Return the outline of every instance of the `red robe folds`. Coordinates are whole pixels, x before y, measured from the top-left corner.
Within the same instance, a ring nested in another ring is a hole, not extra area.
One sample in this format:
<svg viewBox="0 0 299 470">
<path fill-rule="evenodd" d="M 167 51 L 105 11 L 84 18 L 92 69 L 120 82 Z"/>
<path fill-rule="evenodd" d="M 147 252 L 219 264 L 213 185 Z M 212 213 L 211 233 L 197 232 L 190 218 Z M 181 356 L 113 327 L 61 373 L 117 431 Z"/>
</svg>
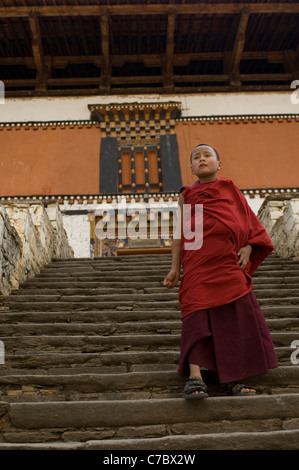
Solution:
<svg viewBox="0 0 299 470">
<path fill-rule="evenodd" d="M 186 240 L 183 232 L 181 240 L 182 246 L 182 254 L 181 259 L 183 270 L 183 275 L 179 291 L 179 299 L 183 317 L 195 311 L 224 305 L 237 299 L 247 294 L 252 290 L 253 284 L 251 276 L 262 262 L 272 251 L 274 247 L 265 229 L 249 206 L 244 196 L 231 180 L 224 178 L 220 178 L 213 182 L 203 183 L 196 182 L 192 187 L 183 187 L 184 204 L 190 204 L 193 208 L 197 203 L 203 206 L 203 242 L 200 249 L 185 249 L 185 244 L 190 243 L 189 234 Z M 239 249 L 248 244 L 252 245 L 252 251 L 249 262 L 243 272 L 237 263 L 239 259 L 237 254 Z M 193 213 L 191 225 L 194 231 L 195 216 Z M 183 221 L 183 229 L 185 225 Z"/>
</svg>

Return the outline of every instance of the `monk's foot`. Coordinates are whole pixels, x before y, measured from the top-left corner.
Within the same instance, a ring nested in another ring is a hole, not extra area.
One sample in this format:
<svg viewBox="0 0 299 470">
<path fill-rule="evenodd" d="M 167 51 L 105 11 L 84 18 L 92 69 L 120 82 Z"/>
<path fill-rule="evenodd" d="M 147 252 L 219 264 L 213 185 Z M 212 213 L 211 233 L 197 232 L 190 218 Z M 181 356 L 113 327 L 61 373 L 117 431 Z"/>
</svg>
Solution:
<svg viewBox="0 0 299 470">
<path fill-rule="evenodd" d="M 234 396 L 249 396 L 256 395 L 256 390 L 254 387 L 248 386 L 242 383 L 235 382 L 231 382 L 231 383 L 226 384 L 225 389 L 227 395 Z"/>
<path fill-rule="evenodd" d="M 184 389 L 184 398 L 188 399 L 195 398 L 204 398 L 208 397 L 207 389 L 206 385 L 202 379 L 198 377 L 191 377 L 186 380 L 186 383 Z"/>
</svg>

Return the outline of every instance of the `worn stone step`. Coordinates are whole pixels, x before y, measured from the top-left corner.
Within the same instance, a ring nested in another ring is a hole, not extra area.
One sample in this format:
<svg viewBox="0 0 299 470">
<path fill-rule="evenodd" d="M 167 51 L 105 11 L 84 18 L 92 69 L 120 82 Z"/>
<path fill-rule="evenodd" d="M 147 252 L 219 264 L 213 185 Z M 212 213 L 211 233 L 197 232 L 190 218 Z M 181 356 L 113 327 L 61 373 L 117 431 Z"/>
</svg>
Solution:
<svg viewBox="0 0 299 470">
<path fill-rule="evenodd" d="M 29 322 L 44 323 L 53 322 L 57 323 L 62 322 L 83 322 L 88 323 L 111 322 L 113 318 L 113 322 L 133 321 L 163 321 L 169 320 L 171 321 L 181 319 L 181 314 L 180 310 L 166 308 L 146 311 L 146 309 L 141 310 L 129 308 L 125 306 L 119 306 L 117 310 L 113 308 L 112 310 L 106 309 L 99 309 L 95 310 L 92 308 L 89 310 L 80 309 L 72 311 L 68 310 L 62 310 L 52 311 L 47 309 L 39 311 L 38 309 L 34 310 L 0 311 L 0 335 L 1 333 L 1 325 L 18 322 L 23 323 Z M 273 306 L 263 306 L 263 313 L 267 321 L 272 320 L 286 322 L 298 319 L 298 306 Z"/>
<path fill-rule="evenodd" d="M 280 395 L 258 395 L 254 397 L 211 397 L 206 400 L 190 401 L 177 398 L 169 399 L 136 400 L 124 401 L 123 400 L 82 402 L 54 402 L 10 403 L 3 412 L 2 419 L 9 423 L 16 429 L 29 429 L 33 430 L 44 429 L 57 429 L 69 430 L 73 428 L 78 429 L 106 428 L 115 430 L 131 426 L 158 425 L 163 424 L 172 426 L 185 423 L 185 430 L 179 434 L 188 433 L 188 424 L 207 426 L 209 422 L 219 425 L 222 421 L 257 420 L 273 419 L 273 410 L 275 409 L 275 418 L 282 421 L 297 420 L 297 428 L 298 430 L 299 407 L 299 394 L 282 394 Z M 9 431 L 8 425 L 5 431 Z"/>
<path fill-rule="evenodd" d="M 106 309 L 115 310 L 151 310 L 170 309 L 179 310 L 179 304 L 178 300 L 174 300 L 149 302 L 145 302 L 140 299 L 139 302 L 136 300 L 113 300 L 110 295 L 110 301 L 103 301 L 98 302 L 94 301 L 84 301 L 72 302 L 68 301 L 62 302 L 61 301 L 55 302 L 39 302 L 35 301 L 29 302 L 20 302 L 10 299 L 9 302 L 0 302 L 0 310 L 3 311 L 15 310 L 15 311 L 19 310 L 26 311 L 24 310 L 55 311 L 68 310 L 71 312 L 82 310 L 108 310 Z"/>
<path fill-rule="evenodd" d="M 67 302 L 72 303 L 81 302 L 97 302 L 106 301 L 111 299 L 111 294 L 95 294 L 91 296 L 79 295 L 68 295 L 56 293 L 44 295 L 37 294 L 33 296 L 29 293 L 25 294 L 21 293 L 17 295 L 7 297 L 2 303 L 8 305 L 14 305 L 20 302 L 23 304 L 28 301 L 37 303 L 41 302 L 45 303 L 56 302 Z M 118 301 L 127 301 L 129 300 L 138 302 L 143 301 L 144 303 L 148 302 L 159 301 L 177 300 L 178 298 L 177 292 L 169 291 L 164 292 L 138 293 L 115 293 L 114 299 Z M 275 291 L 266 291 L 264 296 L 259 290 L 259 300 L 270 304 L 274 302 L 286 302 L 295 303 L 299 301 L 298 291 L 299 289 L 278 290 L 278 296 L 274 298 Z"/>
<path fill-rule="evenodd" d="M 256 286 L 254 289 L 255 294 L 258 298 L 269 297 L 290 297 L 299 295 L 299 287 L 295 283 L 293 286 L 285 285 L 281 285 L 269 288 L 268 286 L 264 287 L 265 286 Z M 161 286 L 156 287 L 144 287 L 144 294 L 163 294 L 165 291 L 165 287 Z M 175 288 L 171 291 L 177 293 L 179 289 Z"/>
<path fill-rule="evenodd" d="M 257 271 L 255 272 L 253 277 L 255 278 L 268 276 L 270 280 L 270 278 L 278 277 L 285 276 L 294 277 L 292 276 L 298 277 L 298 269 L 296 266 L 290 267 L 287 268 L 282 265 L 281 267 L 276 267 L 276 269 L 269 269 L 268 267 L 262 266 L 264 267 L 259 267 Z"/>
<path fill-rule="evenodd" d="M 240 432 L 236 431 L 228 432 L 225 425 L 221 424 L 223 432 L 192 434 L 191 432 L 184 435 L 178 435 L 164 436 L 156 438 L 131 438 L 94 440 L 86 443 L 86 445 L 79 443 L 74 444 L 76 449 L 95 450 L 106 450 L 108 447 L 110 451 L 121 450 L 150 450 L 154 449 L 158 451 L 174 451 L 176 453 L 173 457 L 177 463 L 180 461 L 184 462 L 184 458 L 180 459 L 177 455 L 177 451 L 188 451 L 188 454 L 191 458 L 192 450 L 208 451 L 215 450 L 275 450 L 296 450 L 299 437 L 299 429 L 283 430 L 277 429 L 268 431 L 264 431 L 263 423 L 256 423 L 257 428 L 262 429 L 259 431 L 244 431 L 244 427 L 252 425 L 253 428 L 255 423 L 248 420 L 239 422 L 240 428 Z M 278 427 L 279 423 L 275 420 L 270 422 L 270 428 L 272 423 Z M 165 462 L 172 461 L 172 457 L 166 457 Z M 150 464 L 153 462 L 152 457 L 147 457 Z M 59 445 L 52 450 L 59 449 Z M 181 428 L 186 430 L 186 427 L 181 426 Z M 45 444 L 45 448 L 48 448 L 48 444 Z M 199 463 L 202 459 L 198 458 Z"/>
<path fill-rule="evenodd" d="M 59 348 L 59 350 L 80 350 L 83 352 L 97 352 L 111 350 L 128 350 L 135 348 L 138 350 L 150 350 L 154 348 L 159 350 L 168 349 L 170 344 L 172 346 L 178 346 L 180 335 L 158 334 L 148 334 L 146 335 L 117 335 L 113 336 L 87 335 L 59 335 L 27 336 L 20 336 L 16 342 L 15 337 L 3 336 L 1 338 L 5 345 L 5 349 L 7 353 L 13 352 L 18 353 L 28 351 L 35 351 L 37 354 L 39 349 L 41 353 Z"/>
<path fill-rule="evenodd" d="M 5 345 L 5 350 L 10 354 L 12 350 L 16 353 L 24 352 L 25 350 L 38 352 L 39 348 L 41 352 L 53 350 L 58 347 L 61 351 L 74 349 L 84 352 L 97 352 L 115 349 L 122 350 L 130 350 L 134 349 L 151 351 L 153 348 L 161 350 L 179 346 L 180 338 L 180 334 L 153 334 L 149 333 L 147 334 L 137 334 L 139 335 L 129 334 L 104 336 L 93 334 L 95 335 L 57 335 L 27 336 L 23 335 L 17 338 L 17 342 L 14 337 L 1 335 L 1 338 Z M 278 347 L 283 346 L 289 347 L 295 341 L 299 341 L 299 332 L 292 331 L 286 332 L 272 332 L 271 337 L 274 345 Z"/>
<path fill-rule="evenodd" d="M 17 442 L 0 442 L 0 450 L 20 451 L 24 450 L 65 451 L 84 451 L 88 450 L 103 451 L 103 457 L 97 456 L 96 461 L 108 465 L 128 465 L 132 467 L 143 468 L 144 462 L 149 465 L 161 464 L 166 465 L 172 464 L 189 465 L 195 463 L 199 464 L 201 460 L 200 451 L 225 450 L 251 450 L 297 450 L 297 444 L 299 437 L 299 429 L 289 429 L 264 431 L 265 423 L 251 423 L 260 429 L 256 431 L 244 431 L 244 425 L 250 426 L 250 420 L 244 421 L 240 420 L 239 425 L 242 430 L 229 432 L 225 430 L 227 422 L 221 425 L 224 432 L 205 433 L 195 434 L 189 433 L 168 435 L 163 426 L 146 426 L 140 429 L 130 428 L 115 433 L 95 430 L 93 432 L 83 431 L 65 432 L 61 437 L 67 439 L 69 435 L 72 439 L 68 442 L 57 441 L 46 442 L 49 437 L 56 438 L 59 433 L 44 431 L 39 434 L 40 442 L 36 442 L 39 433 L 30 432 L 26 433 L 22 432 L 6 433 L 9 437 L 13 437 Z M 75 438 L 80 439 L 81 435 L 86 436 L 87 441 L 76 441 Z M 75 454 L 75 460 L 82 459 L 82 454 Z M 119 437 L 109 438 L 109 434 L 113 436 L 119 434 Z M 26 436 L 34 442 L 26 442 Z M 279 422 L 274 420 L 274 425 L 279 426 Z M 129 455 L 127 451 L 136 451 Z M 187 452 L 186 456 L 178 452 Z M 161 453 L 153 454 L 153 450 Z M 160 434 L 160 437 L 151 437 Z M 124 436 L 125 431 L 129 437 Z M 115 454 L 121 451 L 121 455 Z"/>
<path fill-rule="evenodd" d="M 50 265 L 61 265 L 84 264 L 90 264 L 88 263 L 97 264 L 106 264 L 140 262 L 145 263 L 149 262 L 153 262 L 158 263 L 164 261 L 171 261 L 171 253 L 162 253 L 156 254 L 153 253 L 149 254 L 142 254 L 126 256 L 107 257 L 81 258 L 67 258 L 53 259 Z M 271 254 L 271 260 L 269 256 L 267 261 L 276 260 L 279 262 L 282 259 L 278 257 L 273 257 Z"/>
<path fill-rule="evenodd" d="M 145 310 L 137 310 L 128 309 L 124 308 L 105 310 L 83 310 L 65 311 L 61 310 L 55 311 L 38 311 L 40 310 L 32 311 L 28 310 L 22 311 L 0 311 L 0 334 L 3 325 L 18 322 L 25 324 L 26 322 L 39 323 L 46 323 L 51 322 L 58 323 L 63 322 L 104 323 L 111 322 L 112 320 L 117 323 L 127 321 L 137 322 L 138 321 L 171 321 L 181 319 L 181 312 L 177 310 L 166 309 L 160 310 L 153 310 L 149 313 Z"/>
<path fill-rule="evenodd" d="M 276 318 L 276 319 L 288 317 L 297 317 L 298 315 L 298 306 L 285 304 L 285 305 L 280 306 L 276 305 L 267 305 L 265 302 L 263 305 L 263 302 L 259 302 L 262 307 L 262 311 L 266 319 L 272 318 Z"/>
<path fill-rule="evenodd" d="M 117 373 L 112 374 L 106 373 L 82 373 L 64 374 L 10 374 L 0 376 L 0 384 L 1 398 L 11 402 L 54 401 L 58 399 L 67 401 L 72 400 L 108 400 L 115 401 L 126 399 L 146 398 L 152 400 L 158 398 L 181 398 L 185 381 L 183 377 L 178 377 L 175 370 L 166 370 L 164 371 L 156 371 Z M 257 390 L 256 399 L 261 395 L 283 395 L 291 392 L 299 394 L 299 380 L 296 366 L 282 366 L 265 375 L 245 380 L 246 384 L 255 386 Z M 210 397 L 224 396 L 223 386 L 217 383 L 214 378 L 210 379 L 211 373 L 203 370 L 203 376 L 207 384 Z M 276 411 L 273 416 L 277 417 Z"/>
<path fill-rule="evenodd" d="M 54 259 L 47 265 L 44 266 L 44 268 L 55 266 L 60 267 L 58 266 L 89 265 L 100 265 L 105 264 L 105 265 L 141 263 L 146 264 L 159 264 L 165 262 L 171 262 L 172 258 L 171 253 L 165 253 L 163 254 L 149 254 L 125 256 L 106 257 L 84 258 Z M 263 266 L 268 265 L 295 265 L 299 266 L 299 261 L 289 258 L 282 258 L 278 256 L 269 255 L 263 262 Z"/>
<path fill-rule="evenodd" d="M 99 310 L 116 309 L 127 310 L 131 309 L 136 310 L 154 310 L 168 308 L 178 310 L 180 309 L 179 303 L 177 299 L 169 294 L 164 296 L 156 294 L 154 301 L 151 294 L 147 300 L 143 296 L 139 296 L 130 295 L 128 299 L 115 300 L 116 295 L 109 299 L 97 301 L 96 298 L 86 300 L 85 298 L 75 301 L 70 301 L 69 299 L 56 301 L 28 301 L 26 302 L 9 298 L 0 301 L 0 307 L 1 311 L 16 310 L 41 310 L 49 311 L 68 310 L 72 311 L 81 310 Z M 258 299 L 261 307 L 277 306 L 284 307 L 285 312 L 290 312 L 289 307 L 298 305 L 299 297 L 273 298 L 266 298 Z"/>
<path fill-rule="evenodd" d="M 17 324 L 6 324 L 0 326 L 0 335 L 3 336 L 14 335 L 16 338 L 21 335 L 65 335 L 86 334 L 90 335 L 94 334 L 99 335 L 109 336 L 117 334 L 154 334 L 159 333 L 176 334 L 181 332 L 181 320 L 173 321 L 167 320 L 169 321 L 150 322 L 138 321 L 133 322 L 125 321 L 119 323 L 113 322 L 101 323 L 79 323 L 75 322 L 61 323 L 43 323 L 39 324 L 33 323 Z"/>
<path fill-rule="evenodd" d="M 40 281 L 34 278 L 21 285 L 20 289 L 11 292 L 13 294 L 22 290 L 29 290 L 32 292 L 36 289 L 46 289 L 50 290 L 57 289 L 61 290 L 64 289 L 100 289 L 104 288 L 119 289 L 142 289 L 146 287 L 162 287 L 163 283 L 163 279 L 157 280 L 152 280 L 148 279 L 147 282 L 138 280 L 132 281 L 129 276 L 125 283 L 122 281 L 110 281 L 106 280 L 90 281 L 79 281 L 77 282 L 73 280 L 69 281 L 63 280 L 56 282 L 46 279 Z M 262 277 L 254 279 L 254 284 L 255 288 L 271 288 L 275 285 L 282 285 L 290 288 L 294 286 L 295 287 L 299 285 L 299 276 L 297 277 L 285 277 L 269 278 Z M 180 283 L 179 281 L 176 287 L 179 287 Z"/>
<path fill-rule="evenodd" d="M 158 321 L 144 321 L 141 317 L 134 321 L 130 321 L 122 317 L 119 322 L 111 315 L 106 321 L 101 318 L 92 322 L 84 322 L 84 318 L 80 323 L 68 315 L 67 322 L 60 318 L 58 323 L 49 322 L 33 323 L 29 321 L 20 323 L 7 323 L 0 325 L 0 336 L 16 335 L 16 337 L 22 335 L 38 335 L 83 334 L 112 335 L 119 334 L 168 333 L 166 334 L 180 333 L 182 322 L 179 316 L 176 320 Z M 279 330 L 288 331 L 299 331 L 299 318 L 286 318 L 284 319 L 267 319 L 267 323 L 270 331 L 279 332 Z M 48 321 L 52 318 L 48 316 Z"/>
<path fill-rule="evenodd" d="M 140 266 L 140 268 L 133 267 L 130 269 L 124 267 L 121 270 L 118 265 L 117 268 L 111 267 L 110 269 L 106 268 L 102 270 L 88 270 L 90 271 L 83 270 L 79 271 L 59 272 L 57 270 L 53 270 L 53 272 L 47 271 L 41 271 L 35 278 L 39 280 L 44 279 L 56 279 L 58 280 L 62 278 L 69 279 L 74 279 L 81 278 L 85 279 L 107 277 L 118 279 L 125 275 L 132 276 L 151 276 L 153 277 L 158 274 L 163 279 L 170 269 L 171 265 L 162 269 L 159 267 L 148 267 Z M 255 278 L 269 276 L 269 277 L 294 276 L 298 277 L 298 267 L 286 267 L 282 265 L 282 266 L 276 269 L 270 269 L 267 267 L 261 267 L 255 272 L 254 276 Z"/>
<path fill-rule="evenodd" d="M 12 292 L 9 297 L 13 298 L 18 299 L 19 296 L 24 296 L 28 299 L 33 296 L 35 297 L 44 296 L 51 296 L 55 295 L 55 297 L 59 296 L 91 296 L 100 295 L 115 294 L 116 287 L 106 286 L 97 286 L 93 288 L 82 286 L 76 287 L 69 287 L 65 288 L 57 287 L 55 289 L 51 288 L 47 288 L 42 287 L 36 288 L 21 288 Z M 126 286 L 122 283 L 122 287 L 117 287 L 117 292 L 122 294 L 133 294 L 142 293 L 144 290 L 144 286 L 139 288 L 134 287 L 130 288 Z M 159 285 L 155 286 L 159 288 Z"/>
<path fill-rule="evenodd" d="M 98 295 L 107 295 L 113 293 L 115 294 L 115 286 L 113 287 L 97 287 L 92 289 L 87 287 L 63 288 L 58 287 L 54 290 L 45 288 L 31 289 L 22 288 L 11 293 L 10 297 L 14 300 L 18 300 L 21 298 L 23 300 L 29 299 L 33 296 L 38 300 L 43 299 L 47 300 L 52 298 L 55 299 L 67 296 L 72 300 L 77 297 L 86 296 L 94 297 Z M 117 288 L 117 296 L 123 295 L 136 294 L 140 295 L 147 294 L 159 294 L 168 295 L 170 293 L 173 297 L 178 295 L 178 287 L 176 287 L 169 292 L 161 283 L 155 283 L 157 286 L 145 287 L 149 284 L 139 284 L 139 288 L 135 287 L 130 288 L 123 283 L 122 286 Z M 259 285 L 260 286 L 255 286 L 254 291 L 258 298 L 273 296 L 280 297 L 295 296 L 299 294 L 299 287 L 295 284 L 292 286 L 279 284 L 279 287 Z"/>
<path fill-rule="evenodd" d="M 117 263 L 109 264 L 104 262 L 96 264 L 95 263 L 85 264 L 86 265 L 81 264 L 66 266 L 49 265 L 45 266 L 40 270 L 40 274 L 60 273 L 71 273 L 71 274 L 83 272 L 97 272 L 119 270 L 131 271 L 132 270 L 140 270 L 148 269 L 149 271 L 153 269 L 166 270 L 170 268 L 171 264 L 172 263 L 168 261 L 159 263 L 151 262 L 132 262 L 130 263 Z"/>
<path fill-rule="evenodd" d="M 37 275 L 38 279 L 47 278 L 53 277 L 58 279 L 61 278 L 91 278 L 98 278 L 106 276 L 115 277 L 120 278 L 125 275 L 129 276 L 143 276 L 154 275 L 158 273 L 166 273 L 170 270 L 170 266 L 164 268 L 163 270 L 157 267 L 146 267 L 142 266 L 129 268 L 120 266 L 108 268 L 103 266 L 103 270 L 80 270 L 64 272 L 60 272 L 57 270 L 53 270 L 53 272 L 48 272 L 42 271 Z"/>
<path fill-rule="evenodd" d="M 128 283 L 120 282 L 116 283 L 102 282 L 96 282 L 94 283 L 88 283 L 87 285 L 80 283 L 75 284 L 69 283 L 55 283 L 47 285 L 43 283 L 35 283 L 27 286 L 23 286 L 16 290 L 12 291 L 11 296 L 26 295 L 33 295 L 37 294 L 42 295 L 50 295 L 54 292 L 61 295 L 90 295 L 110 293 L 115 293 L 115 291 L 122 293 L 132 293 L 143 292 L 145 287 L 145 283 Z M 153 281 L 155 282 L 150 283 L 151 287 L 156 288 L 161 287 L 161 282 Z"/>
<path fill-rule="evenodd" d="M 67 351 L 61 352 L 57 350 L 49 352 L 27 353 L 6 353 L 5 358 L 5 364 L 0 367 L 0 375 L 15 374 L 55 374 L 94 373 L 139 372 L 167 370 L 177 370 L 179 359 L 179 344 L 170 350 L 156 351 L 135 351 L 99 352 L 92 353 Z M 296 351 L 291 346 L 283 347 L 275 347 L 275 352 L 280 366 L 292 366 L 291 356 Z"/>
<path fill-rule="evenodd" d="M 37 275 L 31 280 L 26 281 L 28 284 L 38 282 L 42 282 L 46 283 L 53 282 L 59 283 L 60 282 L 75 282 L 79 283 L 96 282 L 126 282 L 127 280 L 130 282 L 142 282 L 146 281 L 153 282 L 161 282 L 164 278 L 168 271 L 163 272 L 159 273 L 156 269 L 155 272 L 149 273 L 147 270 L 143 273 L 125 273 L 121 272 L 99 273 L 90 274 L 82 275 L 66 276 L 68 275 L 55 276 L 55 273 L 51 276 L 41 275 Z"/>
<path fill-rule="evenodd" d="M 5 365 L 0 366 L 0 371 L 1 375 L 5 375 L 11 371 L 15 374 L 18 367 L 25 374 L 24 368 L 28 368 L 28 373 L 33 373 L 34 367 L 42 373 L 59 373 L 61 368 L 68 369 L 70 373 L 77 372 L 78 368 L 82 368 L 82 373 L 89 368 L 98 368 L 99 372 L 106 373 L 105 367 L 112 367 L 111 372 L 114 372 L 117 365 L 125 368 L 123 372 L 133 371 L 140 366 L 145 368 L 150 364 L 154 364 L 158 371 L 160 365 L 169 365 L 173 364 L 177 368 L 179 356 L 179 349 L 162 351 L 142 351 L 134 352 L 128 351 L 124 352 L 92 353 L 85 353 L 69 351 L 64 352 L 54 351 L 49 353 L 45 352 L 33 355 L 29 353 L 19 354 L 6 354 L 5 359 Z"/>
</svg>

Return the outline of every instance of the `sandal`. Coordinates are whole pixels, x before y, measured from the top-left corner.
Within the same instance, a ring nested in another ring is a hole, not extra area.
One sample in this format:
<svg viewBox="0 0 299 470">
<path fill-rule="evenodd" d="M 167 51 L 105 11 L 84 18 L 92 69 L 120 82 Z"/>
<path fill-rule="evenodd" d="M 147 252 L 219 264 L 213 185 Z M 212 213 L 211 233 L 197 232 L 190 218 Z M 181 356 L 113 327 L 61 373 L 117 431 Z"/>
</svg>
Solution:
<svg viewBox="0 0 299 470">
<path fill-rule="evenodd" d="M 196 399 L 209 397 L 208 396 L 206 384 L 203 381 L 203 380 L 198 377 L 193 377 L 188 379 L 187 378 L 186 383 L 184 389 L 184 393 L 183 397 L 186 399 Z M 194 393 L 197 392 L 199 393 Z"/>
<path fill-rule="evenodd" d="M 256 390 L 254 387 L 245 385 L 246 384 L 235 382 L 231 382 L 226 384 L 225 389 L 227 395 L 234 396 L 249 396 L 256 395 Z M 252 390 L 252 392 L 242 392 L 242 389 L 245 389 L 243 388 Z"/>
</svg>

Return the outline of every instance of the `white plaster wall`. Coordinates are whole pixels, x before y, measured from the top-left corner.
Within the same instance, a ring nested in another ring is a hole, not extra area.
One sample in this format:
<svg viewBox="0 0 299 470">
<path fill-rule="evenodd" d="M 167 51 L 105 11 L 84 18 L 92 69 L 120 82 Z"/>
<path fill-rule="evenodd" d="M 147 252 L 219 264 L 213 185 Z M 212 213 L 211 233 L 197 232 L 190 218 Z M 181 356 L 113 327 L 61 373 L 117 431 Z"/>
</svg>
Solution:
<svg viewBox="0 0 299 470">
<path fill-rule="evenodd" d="M 88 214 L 83 214 L 81 215 L 63 215 L 63 225 L 68 237 L 69 244 L 73 250 L 75 258 L 90 258 L 90 223 L 88 219 Z"/>
<path fill-rule="evenodd" d="M 227 93 L 180 95 L 158 95 L 154 94 L 144 95 L 99 96 L 77 97 L 24 98 L 6 98 L 4 104 L 0 105 L 0 122 L 22 122 L 65 121 L 90 120 L 89 104 L 100 104 L 138 102 L 166 102 L 173 101 L 180 102 L 182 106 L 182 117 L 233 115 L 292 114 L 299 114 L 299 101 L 291 100 L 293 91 L 290 87 L 290 91 L 276 92 L 267 92 Z"/>
<path fill-rule="evenodd" d="M 249 197 L 251 196 L 245 195 L 246 199 L 249 205 L 255 214 L 257 214 L 259 209 L 261 206 L 264 200 L 265 199 L 257 195 L 256 194 L 254 198 Z"/>
</svg>

